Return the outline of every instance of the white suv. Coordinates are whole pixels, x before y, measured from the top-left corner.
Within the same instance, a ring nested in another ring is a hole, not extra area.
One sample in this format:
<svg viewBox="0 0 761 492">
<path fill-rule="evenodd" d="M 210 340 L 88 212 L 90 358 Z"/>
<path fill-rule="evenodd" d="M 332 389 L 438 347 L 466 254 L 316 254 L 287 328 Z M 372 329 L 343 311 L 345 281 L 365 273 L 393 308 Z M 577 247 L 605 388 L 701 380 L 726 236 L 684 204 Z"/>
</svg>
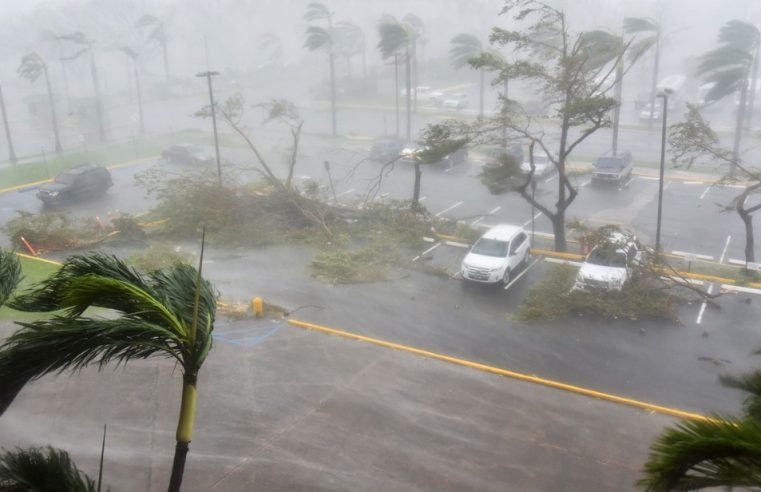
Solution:
<svg viewBox="0 0 761 492">
<path fill-rule="evenodd" d="M 521 226 L 507 225 L 502 224 L 490 229 L 475 243 L 462 261 L 461 270 L 462 278 L 470 281 L 493 284 L 498 282 L 509 283 L 512 273 L 520 266 L 526 263 L 529 256 L 530 238 Z"/>
<path fill-rule="evenodd" d="M 605 244 L 599 244 L 592 249 L 580 268 L 572 290 L 579 290 L 600 289 L 618 291 L 622 290 L 623 286 L 632 278 L 633 267 L 640 263 L 642 256 L 638 241 L 619 232 L 613 232 Z"/>
</svg>

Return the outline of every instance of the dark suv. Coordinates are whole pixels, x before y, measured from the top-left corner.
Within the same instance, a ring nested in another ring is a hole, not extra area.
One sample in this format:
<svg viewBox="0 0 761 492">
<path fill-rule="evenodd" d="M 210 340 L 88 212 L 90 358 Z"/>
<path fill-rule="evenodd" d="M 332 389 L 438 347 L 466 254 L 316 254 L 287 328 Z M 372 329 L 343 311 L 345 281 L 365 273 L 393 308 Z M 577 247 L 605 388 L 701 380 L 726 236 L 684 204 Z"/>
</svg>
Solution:
<svg viewBox="0 0 761 492">
<path fill-rule="evenodd" d="M 204 151 L 204 149 L 198 146 L 185 144 L 170 145 L 162 151 L 162 158 L 169 161 L 178 163 L 194 165 L 210 165 L 215 163 L 215 158 Z"/>
<path fill-rule="evenodd" d="M 594 162 L 592 176 L 592 182 L 596 184 L 611 183 L 621 186 L 627 183 L 631 177 L 632 171 L 632 157 L 630 152 L 622 152 L 615 155 L 601 156 Z"/>
<path fill-rule="evenodd" d="M 370 150 L 370 159 L 377 161 L 387 162 L 399 156 L 405 145 L 404 141 L 398 138 L 392 137 L 388 137 L 375 140 Z"/>
<path fill-rule="evenodd" d="M 113 184 L 110 172 L 104 167 L 85 164 L 70 169 L 58 175 L 53 182 L 42 185 L 36 195 L 45 204 L 52 205 L 99 196 L 105 193 Z"/>
</svg>

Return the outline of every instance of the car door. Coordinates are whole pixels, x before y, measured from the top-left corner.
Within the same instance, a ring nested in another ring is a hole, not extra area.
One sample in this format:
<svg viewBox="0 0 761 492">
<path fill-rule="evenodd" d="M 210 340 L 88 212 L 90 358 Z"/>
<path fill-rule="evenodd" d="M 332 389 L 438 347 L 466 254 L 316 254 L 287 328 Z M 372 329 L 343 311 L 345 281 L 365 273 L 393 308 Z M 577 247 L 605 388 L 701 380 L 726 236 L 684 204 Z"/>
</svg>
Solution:
<svg viewBox="0 0 761 492">
<path fill-rule="evenodd" d="M 509 265 L 511 270 L 518 266 L 522 261 L 528 246 L 527 235 L 520 231 L 511 242 L 509 250 Z"/>
</svg>

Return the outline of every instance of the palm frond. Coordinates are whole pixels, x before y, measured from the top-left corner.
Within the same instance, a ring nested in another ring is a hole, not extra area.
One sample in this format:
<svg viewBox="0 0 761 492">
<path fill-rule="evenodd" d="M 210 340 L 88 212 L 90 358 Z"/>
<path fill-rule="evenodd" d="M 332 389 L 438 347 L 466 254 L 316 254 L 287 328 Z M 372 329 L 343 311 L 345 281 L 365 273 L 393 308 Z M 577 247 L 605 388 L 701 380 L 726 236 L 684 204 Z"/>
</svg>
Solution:
<svg viewBox="0 0 761 492">
<path fill-rule="evenodd" d="M 177 316 L 186 327 L 192 323 L 192 313 L 195 300 L 195 287 L 197 271 L 194 267 L 186 264 L 177 264 L 169 268 L 155 271 L 148 275 L 152 286 L 158 300 Z M 198 312 L 201 320 L 209 320 L 212 325 L 215 318 L 216 306 L 218 294 L 211 283 L 204 279 L 200 285 L 199 307 Z"/>
<path fill-rule="evenodd" d="M 422 36 L 425 30 L 424 24 L 421 18 L 414 14 L 408 13 L 402 18 L 403 22 L 409 25 L 412 29 L 414 37 Z"/>
<path fill-rule="evenodd" d="M 747 393 L 743 406 L 745 417 L 753 419 L 761 422 L 761 371 L 756 371 L 738 376 L 724 375 L 720 377 L 721 383 L 725 386 L 743 391 Z"/>
<path fill-rule="evenodd" d="M 10 251 L 0 250 L 0 307 L 5 304 L 17 287 L 22 277 L 21 265 L 15 253 Z"/>
<path fill-rule="evenodd" d="M 46 64 L 38 53 L 30 53 L 23 56 L 20 64 L 17 70 L 18 75 L 22 78 L 26 79 L 33 83 L 43 74 L 46 69 Z"/>
<path fill-rule="evenodd" d="M 73 33 L 65 34 L 57 36 L 57 39 L 62 40 L 73 42 L 77 44 L 89 44 L 90 42 L 86 36 L 81 32 L 75 32 Z"/>
<path fill-rule="evenodd" d="M 584 65 L 588 70 L 595 70 L 609 63 L 618 59 L 622 54 L 625 47 L 622 37 L 602 30 L 594 30 L 582 33 L 580 38 L 581 48 L 586 58 Z"/>
<path fill-rule="evenodd" d="M 648 491 L 692 490 L 701 488 L 725 486 L 734 487 L 758 487 L 761 483 L 761 423 L 752 420 L 730 421 L 715 419 L 711 421 L 683 421 L 675 427 L 667 429 L 652 445 L 649 459 L 644 468 L 645 477 L 636 484 Z"/>
<path fill-rule="evenodd" d="M 720 30 L 719 37 L 719 43 L 739 49 L 748 52 L 753 52 L 758 45 L 761 37 L 761 33 L 755 25 L 747 22 L 736 20 L 728 21 Z"/>
<path fill-rule="evenodd" d="M 329 19 L 332 15 L 328 8 L 323 4 L 318 2 L 312 2 L 307 5 L 306 12 L 303 18 L 308 22 L 325 19 Z"/>
<path fill-rule="evenodd" d="M 45 491 L 56 490 L 72 492 L 96 492 L 95 482 L 84 473 L 79 470 L 65 451 L 48 448 L 39 448 L 7 450 L 0 454 L 0 489 L 11 491 Z"/>
<path fill-rule="evenodd" d="M 133 359 L 144 359 L 160 352 L 167 356 L 176 358 L 185 370 L 189 370 L 183 357 L 191 352 L 192 347 L 185 347 L 186 340 L 175 332 L 163 326 L 145 321 L 136 315 L 128 315 L 117 319 L 55 317 L 29 323 L 18 323 L 22 328 L 10 336 L 0 347 L 0 416 L 5 411 L 26 384 L 47 374 L 70 370 L 76 371 L 92 364 L 102 367 L 110 362 L 124 363 Z"/>
<path fill-rule="evenodd" d="M 307 26 L 305 33 L 305 41 L 304 46 L 310 50 L 315 51 L 323 49 L 330 49 L 332 42 L 331 33 L 325 28 L 318 26 Z"/>
<path fill-rule="evenodd" d="M 660 30 L 658 23 L 654 20 L 650 18 L 640 18 L 630 17 L 624 19 L 624 31 L 628 34 L 634 34 L 646 32 L 651 32 L 655 34 L 658 34 Z"/>
<path fill-rule="evenodd" d="M 383 58 L 388 58 L 403 51 L 406 46 L 412 39 L 408 30 L 400 23 L 396 21 L 392 22 L 387 18 L 383 18 L 377 25 L 379 40 L 377 46 L 381 52 Z"/>
<path fill-rule="evenodd" d="M 481 40 L 477 37 L 471 34 L 466 33 L 462 33 L 453 37 L 450 42 L 449 58 L 451 63 L 454 68 L 460 68 L 468 64 L 471 59 L 479 55 L 483 52 L 483 46 Z"/>
</svg>

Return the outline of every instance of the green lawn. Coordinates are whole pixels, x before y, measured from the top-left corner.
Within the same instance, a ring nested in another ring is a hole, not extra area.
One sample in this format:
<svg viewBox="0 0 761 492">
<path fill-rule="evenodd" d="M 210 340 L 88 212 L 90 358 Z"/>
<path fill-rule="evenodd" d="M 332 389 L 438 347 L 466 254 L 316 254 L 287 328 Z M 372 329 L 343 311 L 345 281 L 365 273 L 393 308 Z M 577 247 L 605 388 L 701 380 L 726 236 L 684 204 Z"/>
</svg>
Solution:
<svg viewBox="0 0 761 492">
<path fill-rule="evenodd" d="M 0 168 L 0 188 L 10 187 L 55 177 L 60 172 L 83 163 L 90 163 L 100 165 L 110 165 L 153 156 L 160 154 L 162 149 L 174 143 L 192 143 L 213 146 L 213 137 L 210 132 L 186 130 L 177 133 L 139 138 L 133 141 L 114 143 L 91 149 L 65 152 L 59 156 L 55 154 L 46 155 L 45 161 L 40 154 L 39 158 L 26 159 L 14 166 Z M 223 134 L 219 136 L 221 146 L 241 146 L 240 141 L 233 136 Z"/>
<path fill-rule="evenodd" d="M 23 275 L 23 279 L 19 287 L 19 292 L 42 280 L 57 271 L 57 266 L 46 262 L 20 257 Z M 44 318 L 49 314 L 41 313 L 26 313 L 13 310 L 7 307 L 0 307 L 0 320 L 5 321 L 12 320 L 27 321 Z"/>
</svg>

